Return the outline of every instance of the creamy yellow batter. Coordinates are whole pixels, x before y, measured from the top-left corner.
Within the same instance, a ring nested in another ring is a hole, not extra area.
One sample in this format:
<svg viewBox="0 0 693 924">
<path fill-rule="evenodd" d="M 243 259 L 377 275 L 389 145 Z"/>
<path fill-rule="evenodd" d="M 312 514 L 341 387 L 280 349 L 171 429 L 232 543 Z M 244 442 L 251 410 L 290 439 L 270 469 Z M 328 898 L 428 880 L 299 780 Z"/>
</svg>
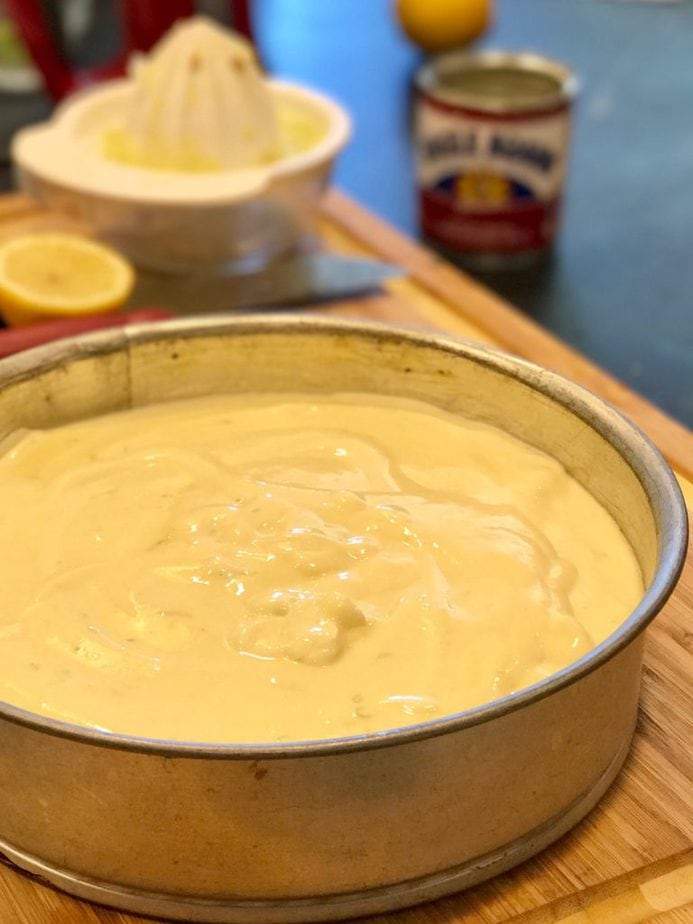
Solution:
<svg viewBox="0 0 693 924">
<path fill-rule="evenodd" d="M 200 741 L 269 742 L 353 735 L 424 721 L 492 700 L 542 679 L 584 654 L 621 624 L 644 591 L 634 553 L 610 516 L 555 460 L 503 432 L 410 400 L 360 395 L 247 395 L 209 397 L 120 413 L 45 431 L 20 434 L 6 444 L 0 460 L 0 556 L 3 596 L 0 618 L 0 700 L 81 725 L 150 737 Z"/>
</svg>

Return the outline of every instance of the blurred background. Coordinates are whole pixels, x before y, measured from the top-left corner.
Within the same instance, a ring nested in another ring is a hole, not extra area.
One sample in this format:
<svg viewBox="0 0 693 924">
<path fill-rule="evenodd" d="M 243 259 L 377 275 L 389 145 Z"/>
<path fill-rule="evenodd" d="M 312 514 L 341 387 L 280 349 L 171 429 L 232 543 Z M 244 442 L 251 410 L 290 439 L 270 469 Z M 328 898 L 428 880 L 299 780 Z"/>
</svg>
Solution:
<svg viewBox="0 0 693 924">
<path fill-rule="evenodd" d="M 494 21 L 473 47 L 536 51 L 560 60 L 576 72 L 581 88 L 575 114 L 563 227 L 553 257 L 535 268 L 480 274 L 487 285 L 680 420 L 693 425 L 693 3 L 646 0 L 496 0 Z M 254 38 L 264 65 L 273 74 L 297 79 L 330 92 L 351 111 L 355 125 L 354 139 L 338 163 L 336 183 L 406 233 L 418 236 L 411 119 L 413 77 L 425 53 L 405 37 L 396 17 L 393 0 L 255 0 L 249 4 Z M 21 126 L 45 118 L 53 105 L 22 47 L 0 0 L 0 188 L 12 188 L 7 150 L 10 137 Z M 78 67 L 90 67 L 110 60 L 123 44 L 116 0 L 45 0 L 41 3 L 66 54 Z M 202 10 L 225 19 L 230 4 L 209 0 L 198 5 Z"/>
</svg>

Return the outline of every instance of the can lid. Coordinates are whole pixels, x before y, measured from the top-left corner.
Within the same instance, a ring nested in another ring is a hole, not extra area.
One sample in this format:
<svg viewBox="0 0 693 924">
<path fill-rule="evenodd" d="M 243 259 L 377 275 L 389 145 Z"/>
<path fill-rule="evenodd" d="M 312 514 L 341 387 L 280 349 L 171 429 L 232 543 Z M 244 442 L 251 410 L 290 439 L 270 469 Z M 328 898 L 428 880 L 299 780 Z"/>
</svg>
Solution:
<svg viewBox="0 0 693 924">
<path fill-rule="evenodd" d="M 495 51 L 477 53 L 453 52 L 435 57 L 418 71 L 416 81 L 418 88 L 433 98 L 452 104 L 482 111 L 502 114 L 523 112 L 544 111 L 568 102 L 575 96 L 578 86 L 576 78 L 568 68 L 559 62 L 531 53 L 515 53 Z"/>
</svg>

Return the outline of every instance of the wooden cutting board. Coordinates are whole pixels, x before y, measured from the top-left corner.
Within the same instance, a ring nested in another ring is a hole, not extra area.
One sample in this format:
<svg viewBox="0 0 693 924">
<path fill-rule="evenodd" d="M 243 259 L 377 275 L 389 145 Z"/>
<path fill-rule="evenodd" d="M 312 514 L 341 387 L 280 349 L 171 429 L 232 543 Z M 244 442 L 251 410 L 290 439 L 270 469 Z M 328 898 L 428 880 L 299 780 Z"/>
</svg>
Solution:
<svg viewBox="0 0 693 924">
<path fill-rule="evenodd" d="M 693 553 L 689 553 L 687 565 L 675 594 L 647 634 L 641 714 L 632 752 L 620 777 L 596 809 L 579 826 L 542 854 L 508 873 L 457 896 L 377 919 L 384 924 L 541 924 L 635 924 L 646 920 L 656 924 L 693 924 L 693 617 Z M 325 246 L 336 251 L 382 258 L 405 268 L 407 276 L 390 282 L 383 294 L 331 305 L 324 313 L 381 320 L 411 327 L 434 329 L 501 347 L 565 374 L 603 396 L 633 419 L 654 440 L 676 471 L 690 507 L 693 511 L 693 434 L 462 273 L 401 234 L 340 193 L 332 191 L 326 199 L 320 230 Z M 0 865 L 0 924 L 146 924 L 146 919 L 73 900 L 7 865 Z M 64 218 L 43 212 L 18 195 L 0 197 L 0 239 L 33 230 L 68 227 Z"/>
</svg>

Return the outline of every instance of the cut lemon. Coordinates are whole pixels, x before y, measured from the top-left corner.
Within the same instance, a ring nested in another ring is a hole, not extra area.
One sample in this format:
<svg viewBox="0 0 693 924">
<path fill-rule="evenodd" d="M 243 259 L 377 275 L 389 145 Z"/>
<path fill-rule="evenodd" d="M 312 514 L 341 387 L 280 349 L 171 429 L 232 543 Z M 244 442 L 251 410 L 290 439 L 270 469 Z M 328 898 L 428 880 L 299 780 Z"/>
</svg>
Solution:
<svg viewBox="0 0 693 924">
<path fill-rule="evenodd" d="M 111 248 L 75 235 L 59 233 L 42 233 L 15 238 L 0 246 L 0 313 L 9 326 L 22 326 L 53 317 L 71 317 L 104 313 L 120 307 L 130 294 L 134 283 L 134 273 L 131 265 Z"/>
</svg>

